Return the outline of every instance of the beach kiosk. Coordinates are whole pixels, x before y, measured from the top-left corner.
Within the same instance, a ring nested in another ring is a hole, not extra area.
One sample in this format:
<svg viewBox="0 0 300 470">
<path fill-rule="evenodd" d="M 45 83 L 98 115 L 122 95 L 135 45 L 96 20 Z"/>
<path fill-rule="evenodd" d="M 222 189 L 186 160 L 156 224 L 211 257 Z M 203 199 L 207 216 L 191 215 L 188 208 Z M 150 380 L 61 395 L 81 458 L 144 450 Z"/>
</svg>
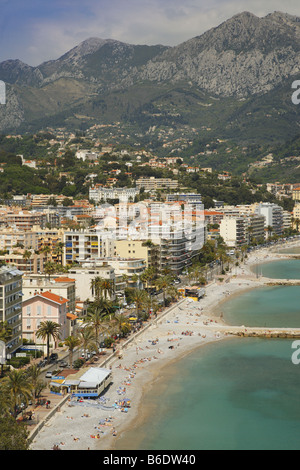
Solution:
<svg viewBox="0 0 300 470">
<path fill-rule="evenodd" d="M 76 374 L 68 377 L 68 378 L 61 382 L 50 382 L 50 389 L 54 389 L 54 391 L 59 392 L 63 394 L 65 393 L 72 394 L 72 396 L 80 398 L 98 398 L 101 394 L 108 386 L 112 381 L 112 371 L 107 369 L 101 368 L 92 367 L 80 374 Z"/>
<path fill-rule="evenodd" d="M 193 299 L 195 301 L 200 301 L 205 295 L 205 290 L 204 288 L 200 288 L 196 286 L 192 287 L 186 287 L 184 290 L 184 297 L 187 298 Z"/>
</svg>

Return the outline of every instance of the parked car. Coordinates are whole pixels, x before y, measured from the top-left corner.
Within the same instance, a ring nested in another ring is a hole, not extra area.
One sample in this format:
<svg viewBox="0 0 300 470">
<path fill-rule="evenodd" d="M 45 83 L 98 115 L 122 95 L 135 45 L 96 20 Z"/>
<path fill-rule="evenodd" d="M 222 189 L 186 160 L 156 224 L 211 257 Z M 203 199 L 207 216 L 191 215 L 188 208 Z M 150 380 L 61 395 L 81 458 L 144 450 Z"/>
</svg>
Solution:
<svg viewBox="0 0 300 470">
<path fill-rule="evenodd" d="M 65 361 L 61 361 L 57 364 L 61 367 L 67 367 L 68 365 L 69 364 Z"/>
<path fill-rule="evenodd" d="M 45 376 L 47 378 L 51 379 L 52 377 L 52 372 L 50 371 L 48 371 Z"/>
</svg>

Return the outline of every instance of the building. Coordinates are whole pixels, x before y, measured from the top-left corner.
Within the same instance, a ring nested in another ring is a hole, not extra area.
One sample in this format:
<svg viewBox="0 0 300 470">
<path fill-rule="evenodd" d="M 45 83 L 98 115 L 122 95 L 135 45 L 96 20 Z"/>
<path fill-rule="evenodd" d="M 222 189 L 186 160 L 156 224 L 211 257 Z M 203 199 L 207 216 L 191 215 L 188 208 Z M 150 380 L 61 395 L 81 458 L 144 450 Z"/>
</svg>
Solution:
<svg viewBox="0 0 300 470">
<path fill-rule="evenodd" d="M 6 322 L 12 333 L 11 338 L 6 343 L 6 357 L 10 357 L 7 355 L 14 355 L 18 349 L 22 346 L 22 273 L 13 267 L 5 266 L 0 267 L 0 322 Z"/>
<path fill-rule="evenodd" d="M 116 240 L 115 244 L 116 250 L 116 255 L 120 257 L 129 258 L 136 258 L 145 259 L 146 267 L 150 267 L 159 268 L 160 247 L 150 241 L 134 240 L 127 239 L 129 240 Z"/>
<path fill-rule="evenodd" d="M 17 248 L 12 250 L 8 253 L 0 256 L 0 261 L 2 261 L 9 265 L 15 266 L 19 270 L 23 272 L 27 272 L 36 274 L 44 272 L 44 268 L 46 260 L 46 256 L 42 253 L 36 254 L 33 250 L 29 251 L 23 249 Z"/>
<path fill-rule="evenodd" d="M 83 302 L 88 300 L 92 301 L 95 300 L 95 291 L 92 287 L 92 281 L 98 277 L 106 280 L 110 280 L 116 292 L 120 291 L 120 280 L 116 277 L 114 268 L 106 262 L 98 263 L 100 262 L 95 262 L 91 265 L 87 266 L 81 266 L 75 267 L 70 269 L 69 273 L 75 281 L 76 291 L 76 298 Z M 116 298 L 113 294 L 110 298 Z M 124 282 L 121 287 L 125 288 Z"/>
<path fill-rule="evenodd" d="M 41 212 L 33 211 L 21 210 L 23 211 L 17 211 L 13 212 L 11 211 L 7 211 L 0 216 L 0 224 L 8 226 L 14 226 L 18 230 L 30 230 L 34 225 L 38 225 L 44 228 L 47 222 L 47 215 Z"/>
<path fill-rule="evenodd" d="M 272 234 L 282 235 L 283 231 L 283 208 L 275 204 L 271 203 L 260 203 L 256 209 L 256 214 L 265 216 L 265 228 L 268 233 L 268 227 L 272 227 Z"/>
<path fill-rule="evenodd" d="M 232 247 L 237 247 L 243 245 L 247 243 L 247 237 L 246 230 L 247 226 L 246 223 L 246 219 L 242 217 L 231 217 L 225 216 L 221 222 L 220 227 L 220 235 L 224 240 L 227 246 Z"/>
<path fill-rule="evenodd" d="M 300 202 L 300 186 L 295 186 L 292 191 L 292 199 L 297 202 Z"/>
<path fill-rule="evenodd" d="M 283 211 L 283 230 L 287 230 L 292 228 L 292 213 L 288 211 Z"/>
<path fill-rule="evenodd" d="M 22 302 L 22 320 L 23 338 L 35 342 L 38 340 L 36 334 L 42 322 L 49 321 L 59 324 L 61 327 L 59 340 L 63 341 L 70 335 L 70 325 L 67 316 L 69 312 L 68 307 L 68 300 L 49 291 L 41 292 L 36 293 L 31 297 Z"/>
<path fill-rule="evenodd" d="M 128 284 L 132 287 L 139 287 L 140 285 L 139 278 L 144 272 L 146 268 L 146 263 L 144 259 L 140 258 L 133 258 L 113 257 L 111 258 L 105 258 L 94 260 L 86 260 L 81 263 L 82 268 L 88 268 L 90 273 L 95 277 L 95 275 L 100 276 L 100 274 L 96 274 L 100 267 L 109 267 L 113 269 L 115 273 L 116 281 L 117 286 L 117 277 L 120 277 L 120 279 L 127 279 Z M 70 269 L 69 274 L 76 279 L 75 274 L 76 268 L 74 269 Z M 125 288 L 125 282 L 124 285 Z"/>
<path fill-rule="evenodd" d="M 194 193 L 174 193 L 172 194 L 168 194 L 166 198 L 167 203 L 168 202 L 185 202 L 183 203 L 202 205 L 202 197 L 200 194 Z"/>
<path fill-rule="evenodd" d="M 140 189 L 144 188 L 145 191 L 151 191 L 169 189 L 177 189 L 178 187 L 178 182 L 179 181 L 168 178 L 142 177 L 136 181 L 137 188 Z"/>
<path fill-rule="evenodd" d="M 252 214 L 246 217 L 246 228 L 247 234 L 246 232 L 246 237 L 248 244 L 255 240 L 257 241 L 266 239 L 265 238 L 265 218 L 266 217 L 253 214 Z"/>
<path fill-rule="evenodd" d="M 76 231 L 66 231 L 64 235 L 64 252 L 63 265 L 70 265 L 76 262 L 80 262 L 89 259 L 93 260 L 94 259 L 109 257 L 114 256 L 115 252 L 115 243 L 113 239 L 109 234 L 101 232 L 93 232 L 82 230 Z"/>
<path fill-rule="evenodd" d="M 23 301 L 24 301 L 30 298 L 34 295 L 39 292 L 43 293 L 48 291 L 60 297 L 68 299 L 69 312 L 75 313 L 76 309 L 76 288 L 75 279 L 64 276 L 59 277 L 55 276 L 45 277 L 44 275 L 34 274 L 29 274 L 25 273 L 23 276 Z"/>
<path fill-rule="evenodd" d="M 110 200 L 117 200 L 121 202 L 127 202 L 129 201 L 134 202 L 135 198 L 139 193 L 139 189 L 135 188 L 105 188 L 100 185 L 95 185 L 89 189 L 89 199 L 95 201 L 95 203 L 106 202 Z"/>
<path fill-rule="evenodd" d="M 95 161 L 99 158 L 99 154 L 94 152 L 92 152 L 89 150 L 83 150 L 83 149 L 76 152 L 76 158 L 83 160 L 84 162 L 87 161 Z"/>
<path fill-rule="evenodd" d="M 299 203 L 295 205 L 293 212 L 293 217 L 294 221 L 293 226 L 295 229 L 296 227 L 298 231 L 299 230 L 300 224 L 300 203 Z"/>
<path fill-rule="evenodd" d="M 112 371 L 108 369 L 93 367 L 91 368 L 81 370 L 75 374 L 68 375 L 64 380 L 57 380 L 59 381 L 52 380 L 49 385 L 51 391 L 56 394 L 62 394 L 67 393 L 78 398 L 98 398 L 111 383 L 112 381 Z"/>
<path fill-rule="evenodd" d="M 37 241 L 36 234 L 30 231 L 17 230 L 10 227 L 0 229 L 0 250 L 9 251 L 14 248 L 19 247 L 23 247 L 26 249 L 33 249 L 37 250 Z"/>
</svg>

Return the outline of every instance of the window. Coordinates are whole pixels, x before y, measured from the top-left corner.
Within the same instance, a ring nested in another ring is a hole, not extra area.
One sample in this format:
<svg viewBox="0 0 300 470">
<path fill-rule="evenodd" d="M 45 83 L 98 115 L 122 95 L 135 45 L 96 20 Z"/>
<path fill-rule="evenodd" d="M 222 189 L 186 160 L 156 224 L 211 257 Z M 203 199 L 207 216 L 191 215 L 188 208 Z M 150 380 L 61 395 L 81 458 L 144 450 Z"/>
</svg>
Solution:
<svg viewBox="0 0 300 470">
<path fill-rule="evenodd" d="M 27 306 L 27 312 L 26 310 L 27 316 L 29 316 L 31 315 L 31 306 Z"/>
<path fill-rule="evenodd" d="M 37 305 L 37 315 L 41 315 L 41 305 Z"/>
<path fill-rule="evenodd" d="M 52 312 L 51 310 L 51 306 L 48 306 L 47 309 L 47 315 L 50 316 L 51 316 Z"/>
</svg>

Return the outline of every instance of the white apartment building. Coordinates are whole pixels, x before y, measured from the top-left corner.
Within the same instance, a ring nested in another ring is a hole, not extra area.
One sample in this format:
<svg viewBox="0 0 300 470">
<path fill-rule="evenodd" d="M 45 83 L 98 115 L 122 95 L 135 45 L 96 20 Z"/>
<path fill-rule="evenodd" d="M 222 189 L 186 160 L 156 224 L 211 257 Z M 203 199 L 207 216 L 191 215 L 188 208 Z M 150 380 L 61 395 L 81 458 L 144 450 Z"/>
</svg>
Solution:
<svg viewBox="0 0 300 470">
<path fill-rule="evenodd" d="M 126 202 L 130 201 L 134 202 L 135 198 L 139 193 L 139 189 L 135 188 L 105 188 L 100 185 L 95 185 L 89 189 L 89 199 L 94 201 L 98 203 L 102 202 L 103 203 L 109 200 L 117 200 L 121 202 Z"/>
<path fill-rule="evenodd" d="M 282 235 L 283 231 L 283 208 L 275 204 L 271 203 L 260 203 L 256 209 L 256 214 L 265 216 L 265 229 L 268 227 L 272 227 L 273 233 L 278 235 Z"/>
<path fill-rule="evenodd" d="M 224 240 L 227 246 L 232 247 L 237 247 L 246 244 L 247 240 L 246 229 L 247 225 L 246 224 L 246 219 L 242 217 L 231 217 L 225 216 L 221 222 L 220 227 L 220 235 Z"/>
<path fill-rule="evenodd" d="M 98 159 L 99 157 L 100 156 L 96 153 L 89 150 L 80 150 L 76 152 L 76 158 L 80 159 L 84 161 L 94 161 Z"/>
<path fill-rule="evenodd" d="M 93 259 L 110 257 L 114 256 L 115 250 L 115 243 L 108 233 L 98 232 L 93 232 L 81 230 L 75 231 L 67 231 L 64 235 L 64 249 L 63 264 L 68 265 L 88 259 L 95 260 Z"/>
<path fill-rule="evenodd" d="M 6 322 L 12 333 L 10 338 L 6 343 L 6 358 L 8 354 L 13 355 L 22 345 L 22 273 L 13 267 L 5 266 L 0 267 L 0 322 Z"/>
<path fill-rule="evenodd" d="M 92 281 L 97 277 L 111 281 L 115 288 L 117 287 L 117 279 L 115 274 L 115 270 L 106 262 L 99 263 L 95 261 L 96 262 L 90 263 L 83 263 L 83 266 L 71 268 L 68 274 L 75 280 L 76 290 L 76 298 L 83 302 L 89 299 L 90 301 L 95 300 L 95 293 L 92 287 Z M 116 297 L 112 296 L 113 300 Z"/>
</svg>

